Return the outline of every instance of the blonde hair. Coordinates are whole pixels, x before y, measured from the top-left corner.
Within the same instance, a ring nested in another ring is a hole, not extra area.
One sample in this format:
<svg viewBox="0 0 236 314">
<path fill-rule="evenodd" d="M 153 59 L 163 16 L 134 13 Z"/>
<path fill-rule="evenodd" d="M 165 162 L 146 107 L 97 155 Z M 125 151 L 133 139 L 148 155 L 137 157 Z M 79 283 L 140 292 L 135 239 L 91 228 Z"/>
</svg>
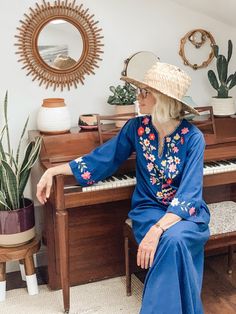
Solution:
<svg viewBox="0 0 236 314">
<path fill-rule="evenodd" d="M 151 112 L 153 122 L 165 122 L 171 119 L 175 119 L 179 120 L 182 119 L 185 113 L 184 112 L 182 104 L 176 100 L 165 95 L 160 93 L 153 93 L 153 94 L 156 99 L 156 104 L 154 105 L 152 113 Z"/>
</svg>

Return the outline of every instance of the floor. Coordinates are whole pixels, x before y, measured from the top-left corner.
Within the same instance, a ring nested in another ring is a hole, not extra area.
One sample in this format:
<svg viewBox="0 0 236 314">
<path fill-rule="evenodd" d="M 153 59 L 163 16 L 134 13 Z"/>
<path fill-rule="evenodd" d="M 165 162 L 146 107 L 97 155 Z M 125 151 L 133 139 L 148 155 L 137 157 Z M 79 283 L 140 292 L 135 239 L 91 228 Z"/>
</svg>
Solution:
<svg viewBox="0 0 236 314">
<path fill-rule="evenodd" d="M 232 275 L 228 275 L 226 271 L 227 263 L 227 255 L 219 255 L 217 256 L 212 256 L 205 258 L 205 268 L 203 286 L 202 293 L 202 297 L 204 306 L 205 314 L 236 314 L 236 256 L 234 259 L 234 265 L 233 269 L 234 271 Z M 21 279 L 19 271 L 14 273 L 7 273 L 7 290 L 25 287 L 25 283 Z M 47 274 L 46 267 L 40 267 L 37 271 L 37 277 L 40 284 L 45 284 L 47 281 Z M 145 276 L 139 275 L 139 278 L 143 281 L 144 277 Z"/>
</svg>

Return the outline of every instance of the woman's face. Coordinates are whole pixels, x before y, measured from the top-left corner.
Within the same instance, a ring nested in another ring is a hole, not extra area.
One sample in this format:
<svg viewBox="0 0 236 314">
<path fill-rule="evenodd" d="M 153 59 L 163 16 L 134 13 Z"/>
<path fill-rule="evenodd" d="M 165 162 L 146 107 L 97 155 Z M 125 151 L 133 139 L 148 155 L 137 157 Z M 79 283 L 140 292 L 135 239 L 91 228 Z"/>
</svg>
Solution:
<svg viewBox="0 0 236 314">
<path fill-rule="evenodd" d="M 137 91 L 137 100 L 139 104 L 139 110 L 141 114 L 151 114 L 154 106 L 155 106 L 156 102 L 156 99 L 152 92 L 145 89 L 138 88 Z"/>
</svg>

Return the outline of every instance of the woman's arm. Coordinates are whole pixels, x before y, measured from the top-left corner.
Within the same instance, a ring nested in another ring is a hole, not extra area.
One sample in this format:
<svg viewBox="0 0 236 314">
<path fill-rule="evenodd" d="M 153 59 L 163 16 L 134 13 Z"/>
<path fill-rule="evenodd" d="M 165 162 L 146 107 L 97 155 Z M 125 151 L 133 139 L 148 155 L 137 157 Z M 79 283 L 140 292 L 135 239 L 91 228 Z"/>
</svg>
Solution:
<svg viewBox="0 0 236 314">
<path fill-rule="evenodd" d="M 173 225 L 182 220 L 183 219 L 179 216 L 175 214 L 171 213 L 166 213 L 158 222 L 160 225 L 162 229 L 163 227 L 164 231 L 166 230 Z"/>
<path fill-rule="evenodd" d="M 36 195 L 38 199 L 41 204 L 45 204 L 47 200 L 49 197 L 52 185 L 53 177 L 53 176 L 61 174 L 66 175 L 72 175 L 72 171 L 68 163 L 67 163 L 60 165 L 47 169 L 41 178 L 37 185 L 37 190 Z"/>
<path fill-rule="evenodd" d="M 118 134 L 103 144 L 99 146 L 89 153 L 70 162 L 65 164 L 50 168 L 43 174 L 37 186 L 37 197 L 40 203 L 44 204 L 49 197 L 53 180 L 53 176 L 60 174 L 67 175 L 73 175 L 77 181 L 81 186 L 86 186 L 99 181 L 113 174 L 120 165 L 130 156 L 134 149 L 133 141 L 136 119 L 130 119 L 122 128 Z"/>
</svg>

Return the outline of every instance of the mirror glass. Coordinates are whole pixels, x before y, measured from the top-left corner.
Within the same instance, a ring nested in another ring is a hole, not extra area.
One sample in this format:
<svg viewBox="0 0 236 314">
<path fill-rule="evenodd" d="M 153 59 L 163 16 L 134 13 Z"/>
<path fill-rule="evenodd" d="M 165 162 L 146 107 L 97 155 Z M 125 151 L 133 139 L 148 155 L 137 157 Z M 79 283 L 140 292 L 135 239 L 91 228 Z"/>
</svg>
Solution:
<svg viewBox="0 0 236 314">
<path fill-rule="evenodd" d="M 74 66 L 79 60 L 82 54 L 83 50 L 83 40 L 80 31 L 71 23 L 65 20 L 61 19 L 52 20 L 44 26 L 39 35 L 38 38 L 37 46 L 39 54 L 44 62 L 49 66 L 56 69 L 65 70 Z"/>
<path fill-rule="evenodd" d="M 127 64 L 122 74 L 132 78 L 134 78 L 140 81 L 143 81 L 145 73 L 158 61 L 160 61 L 159 57 L 157 57 L 154 53 L 147 51 L 141 51 L 134 54 L 124 62 Z M 124 71 L 125 72 L 127 73 L 125 75 Z"/>
</svg>

